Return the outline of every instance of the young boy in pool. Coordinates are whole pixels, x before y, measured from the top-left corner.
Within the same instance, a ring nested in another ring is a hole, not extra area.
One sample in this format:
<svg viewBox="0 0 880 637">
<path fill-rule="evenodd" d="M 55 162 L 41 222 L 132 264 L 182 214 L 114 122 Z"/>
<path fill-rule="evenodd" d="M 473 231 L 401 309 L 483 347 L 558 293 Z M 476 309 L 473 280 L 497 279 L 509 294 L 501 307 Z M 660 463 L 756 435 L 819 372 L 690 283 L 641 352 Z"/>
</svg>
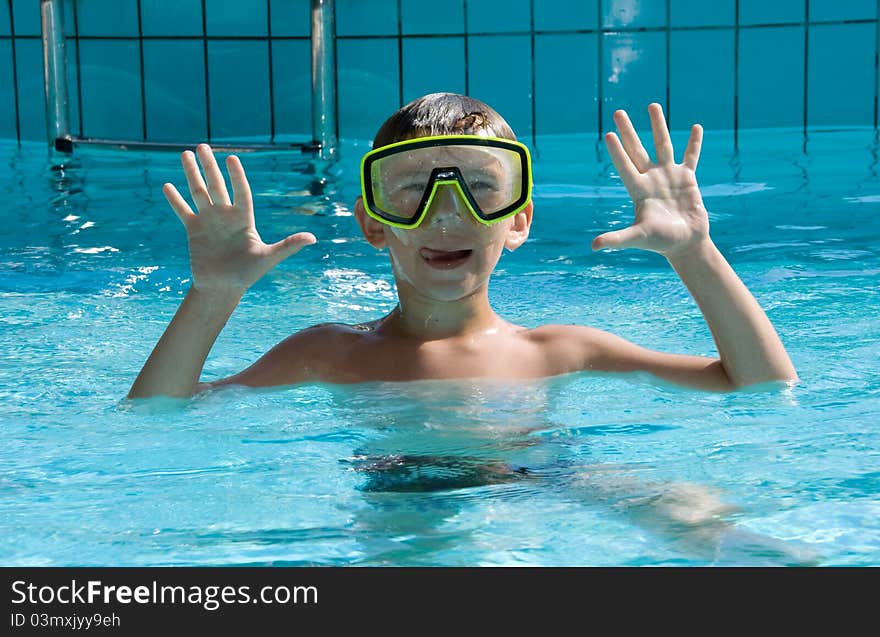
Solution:
<svg viewBox="0 0 880 637">
<path fill-rule="evenodd" d="M 419 98 L 394 113 L 380 128 L 362 166 L 363 193 L 355 202 L 354 214 L 366 240 L 377 249 L 388 249 L 400 303 L 388 316 L 358 325 L 318 324 L 287 337 L 244 371 L 213 382 L 198 382 L 210 348 L 245 292 L 275 265 L 317 240 L 311 233 L 300 232 L 268 246 L 256 231 L 250 190 L 240 159 L 230 155 L 226 161 L 233 188 L 233 203 L 211 149 L 203 143 L 196 150 L 204 172 L 203 180 L 193 152 L 183 152 L 182 162 L 197 215 L 170 182 L 162 190 L 187 232 L 193 280 L 185 299 L 130 389 L 129 398 L 159 395 L 185 397 L 209 388 L 232 384 L 260 387 L 315 381 L 337 383 L 483 377 L 502 378 L 536 378 L 586 370 L 612 372 L 645 371 L 667 381 L 704 390 L 725 391 L 772 381 L 797 381 L 796 372 L 771 322 L 713 243 L 695 174 L 702 141 L 702 127 L 693 125 L 681 165 L 675 163 L 671 141 L 659 103 L 648 106 L 657 158 L 652 162 L 624 110 L 613 114 L 620 137 L 608 132 L 604 138 L 616 168 L 635 204 L 635 221 L 630 227 L 594 237 L 591 248 L 636 248 L 664 254 L 697 302 L 715 340 L 720 358 L 671 354 L 649 350 L 595 327 L 550 324 L 528 329 L 502 319 L 488 303 L 488 282 L 504 248 L 513 251 L 527 240 L 533 215 L 530 157 L 501 116 L 486 104 L 462 95 L 439 93 Z"/>
</svg>

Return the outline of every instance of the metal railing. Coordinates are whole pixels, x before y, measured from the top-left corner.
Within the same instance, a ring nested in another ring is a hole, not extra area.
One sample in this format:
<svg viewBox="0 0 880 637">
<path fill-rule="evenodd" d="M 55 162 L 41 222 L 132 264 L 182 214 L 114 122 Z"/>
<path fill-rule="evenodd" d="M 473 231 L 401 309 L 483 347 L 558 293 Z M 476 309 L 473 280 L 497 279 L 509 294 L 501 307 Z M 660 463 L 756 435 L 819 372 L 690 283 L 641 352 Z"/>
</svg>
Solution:
<svg viewBox="0 0 880 637">
<path fill-rule="evenodd" d="M 335 70 L 335 19 L 334 0 L 311 0 L 311 44 L 312 112 L 312 122 L 313 140 L 319 148 L 319 154 L 322 159 L 332 159 L 335 155 L 337 146 L 336 127 L 337 100 Z"/>
<path fill-rule="evenodd" d="M 225 143 L 211 144 L 218 150 L 228 152 L 277 149 L 298 149 L 326 160 L 335 159 L 337 148 L 336 121 L 337 103 L 335 69 L 335 19 L 334 0 L 311 0 L 311 75 L 312 97 L 312 142 L 301 144 L 233 144 Z M 190 145 L 186 143 L 151 142 L 144 140 L 117 140 L 75 136 L 71 133 L 67 73 L 64 19 L 64 0 L 40 0 L 47 126 L 47 136 L 50 152 L 70 154 L 77 145 L 100 145 L 124 148 L 180 150 Z"/>
</svg>

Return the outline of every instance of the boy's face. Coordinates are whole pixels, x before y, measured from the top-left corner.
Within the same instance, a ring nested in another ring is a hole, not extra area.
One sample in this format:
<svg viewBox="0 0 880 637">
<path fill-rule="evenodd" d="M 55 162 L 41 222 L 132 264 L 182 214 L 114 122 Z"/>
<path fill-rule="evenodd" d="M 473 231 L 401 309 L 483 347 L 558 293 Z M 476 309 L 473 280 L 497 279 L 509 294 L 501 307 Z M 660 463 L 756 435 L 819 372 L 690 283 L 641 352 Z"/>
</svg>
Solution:
<svg viewBox="0 0 880 637">
<path fill-rule="evenodd" d="M 399 292 L 408 285 L 418 294 L 439 301 L 453 301 L 469 296 L 487 284 L 504 248 L 515 250 L 527 239 L 532 217 L 532 203 L 513 216 L 490 225 L 481 224 L 473 216 L 468 205 L 455 187 L 440 184 L 436 195 L 419 227 L 411 229 L 402 229 L 381 223 L 366 214 L 361 197 L 356 198 L 355 215 L 367 241 L 377 249 L 388 247 Z"/>
</svg>

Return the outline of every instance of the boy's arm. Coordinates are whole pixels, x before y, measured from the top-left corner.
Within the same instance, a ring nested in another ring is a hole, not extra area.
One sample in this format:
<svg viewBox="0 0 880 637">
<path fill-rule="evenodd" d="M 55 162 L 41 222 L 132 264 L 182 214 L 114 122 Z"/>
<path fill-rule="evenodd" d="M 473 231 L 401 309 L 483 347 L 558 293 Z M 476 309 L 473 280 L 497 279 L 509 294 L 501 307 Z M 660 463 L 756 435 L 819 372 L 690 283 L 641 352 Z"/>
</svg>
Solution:
<svg viewBox="0 0 880 637">
<path fill-rule="evenodd" d="M 580 370 L 585 371 L 633 372 L 647 372 L 666 381 L 680 385 L 708 391 L 726 392 L 738 388 L 728 375 L 721 361 L 716 358 L 665 353 L 648 349 L 606 331 L 587 327 L 580 327 L 579 343 L 582 360 Z"/>
<path fill-rule="evenodd" d="M 174 317 L 152 352 L 128 393 L 128 398 L 137 398 L 158 395 L 186 398 L 202 388 L 198 381 L 207 356 L 222 329 L 241 299 L 241 294 L 217 295 L 201 292 L 195 288 L 191 287 Z"/>
<path fill-rule="evenodd" d="M 699 306 L 713 336 L 723 367 L 734 386 L 738 387 L 772 381 L 798 381 L 798 375 L 776 331 L 764 311 L 711 240 L 706 240 L 692 250 L 668 259 Z"/>
<path fill-rule="evenodd" d="M 675 164 L 672 145 L 659 103 L 649 106 L 657 157 L 656 163 L 651 161 L 625 112 L 617 111 L 614 115 L 621 138 L 609 133 L 605 138 L 615 166 L 635 203 L 635 222 L 625 229 L 603 234 L 594 239 L 593 248 L 640 248 L 663 254 L 681 278 L 701 309 L 718 348 L 720 359 L 664 354 L 641 348 L 611 335 L 591 335 L 585 367 L 594 369 L 645 370 L 674 382 L 709 389 L 725 390 L 769 381 L 797 381 L 797 374 L 773 326 L 754 298 L 712 242 L 708 230 L 708 218 L 695 177 L 702 139 L 702 127 L 693 126 L 682 164 Z"/>
<path fill-rule="evenodd" d="M 314 378 L 315 357 L 326 354 L 326 344 L 335 342 L 334 324 L 317 325 L 291 335 L 272 348 L 246 369 L 229 377 L 210 382 L 198 382 L 205 360 L 219 333 L 238 303 L 240 295 L 223 298 L 212 297 L 191 288 L 175 316 L 151 354 L 128 394 L 128 398 L 156 396 L 188 397 L 207 389 L 227 385 L 242 385 L 252 387 L 262 387 L 293 384 Z"/>
<path fill-rule="evenodd" d="M 309 327 L 289 336 L 274 346 L 250 366 L 238 373 L 228 377 L 207 383 L 198 383 L 196 391 L 227 385 L 241 385 L 249 387 L 273 387 L 323 379 L 324 370 L 332 366 L 333 357 L 347 344 L 344 336 L 348 325 L 332 323 L 324 323 Z"/>
<path fill-rule="evenodd" d="M 207 356 L 217 337 L 246 290 L 277 264 L 316 240 L 311 233 L 297 233 L 273 244 L 265 244 L 256 231 L 251 191 L 241 161 L 235 156 L 229 156 L 226 162 L 233 188 L 234 201 L 230 198 L 223 176 L 209 145 L 199 144 L 197 152 L 205 173 L 203 178 L 193 153 L 185 150 L 181 158 L 190 193 L 198 211 L 194 213 L 186 201 L 171 183 L 163 185 L 163 193 L 186 230 L 193 281 L 192 286 L 171 323 L 154 349 L 129 391 L 128 398 L 141 398 L 159 395 L 183 397 L 220 382 L 199 384 L 198 379 Z"/>
</svg>

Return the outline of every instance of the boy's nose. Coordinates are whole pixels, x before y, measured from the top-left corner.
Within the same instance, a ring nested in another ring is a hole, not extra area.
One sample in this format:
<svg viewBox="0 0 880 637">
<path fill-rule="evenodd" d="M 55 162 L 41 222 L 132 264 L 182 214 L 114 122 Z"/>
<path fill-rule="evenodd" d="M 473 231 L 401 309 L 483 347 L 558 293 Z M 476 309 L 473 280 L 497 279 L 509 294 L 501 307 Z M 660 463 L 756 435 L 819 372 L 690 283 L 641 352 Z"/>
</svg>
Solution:
<svg viewBox="0 0 880 637">
<path fill-rule="evenodd" d="M 455 224 L 466 223 L 471 214 L 469 209 L 469 205 L 456 187 L 451 184 L 439 184 L 434 197 L 426 213 L 425 222 L 433 227 L 445 224 Z"/>
</svg>

